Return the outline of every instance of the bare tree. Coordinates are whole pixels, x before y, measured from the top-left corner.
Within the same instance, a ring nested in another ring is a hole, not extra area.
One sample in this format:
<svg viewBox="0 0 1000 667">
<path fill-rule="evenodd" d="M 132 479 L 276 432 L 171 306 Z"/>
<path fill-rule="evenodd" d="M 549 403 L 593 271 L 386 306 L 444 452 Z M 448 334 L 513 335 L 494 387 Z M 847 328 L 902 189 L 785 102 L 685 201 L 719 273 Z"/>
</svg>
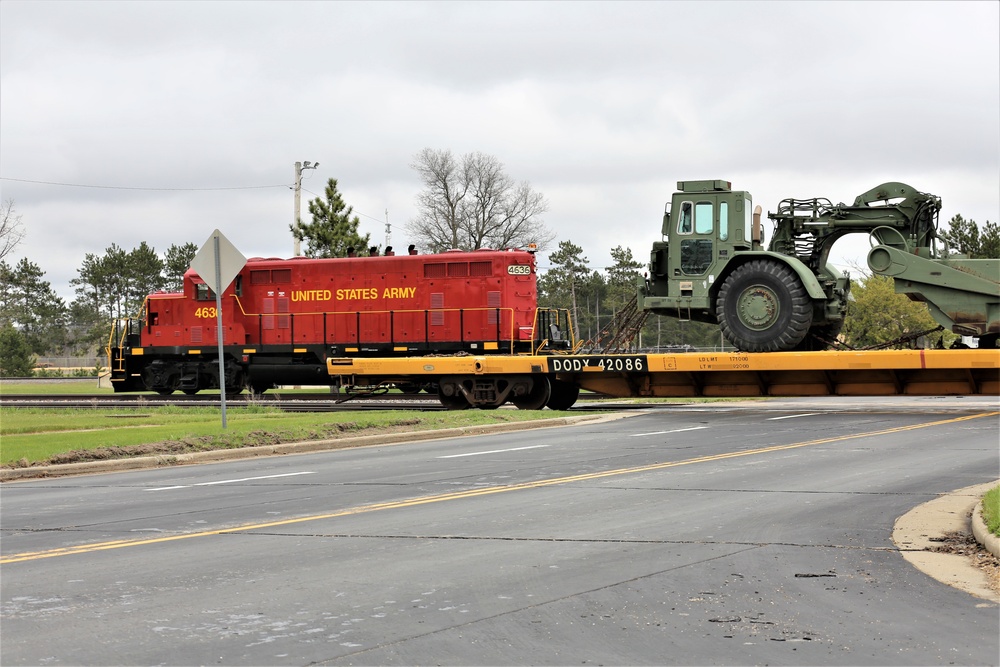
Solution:
<svg viewBox="0 0 1000 667">
<path fill-rule="evenodd" d="M 21 225 L 21 215 L 14 213 L 14 200 L 8 199 L 0 207 L 0 262 L 23 240 L 25 233 Z"/>
<path fill-rule="evenodd" d="M 416 155 L 411 165 L 418 173 L 426 188 L 417 195 L 419 215 L 408 224 L 408 229 L 419 241 L 418 245 L 435 252 L 455 248 L 471 250 L 487 247 L 498 248 L 523 247 L 533 242 L 542 250 L 555 238 L 539 218 L 549 208 L 543 195 L 533 190 L 528 182 L 517 183 L 505 172 L 503 163 L 493 156 L 478 152 L 466 154 L 459 163 L 449 151 L 438 151 L 427 148 Z"/>
<path fill-rule="evenodd" d="M 416 196 L 420 215 L 406 226 L 419 241 L 418 245 L 434 251 L 460 247 L 461 230 L 460 207 L 469 189 L 471 180 L 467 171 L 458 164 L 450 151 L 438 151 L 426 148 L 415 156 L 411 168 L 417 171 L 426 188 Z"/>
</svg>

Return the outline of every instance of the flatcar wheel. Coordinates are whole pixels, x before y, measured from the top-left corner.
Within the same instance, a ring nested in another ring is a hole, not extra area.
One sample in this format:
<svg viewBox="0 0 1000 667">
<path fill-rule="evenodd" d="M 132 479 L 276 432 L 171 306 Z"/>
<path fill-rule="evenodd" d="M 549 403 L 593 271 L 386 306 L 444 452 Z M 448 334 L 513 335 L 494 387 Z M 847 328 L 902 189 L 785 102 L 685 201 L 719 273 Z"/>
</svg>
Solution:
<svg viewBox="0 0 1000 667">
<path fill-rule="evenodd" d="M 440 402 L 447 410 L 460 410 L 469 409 L 471 406 L 464 396 L 460 394 L 450 396 L 446 395 L 439 389 L 438 396 Z"/>
<path fill-rule="evenodd" d="M 573 383 L 557 380 L 551 380 L 551 395 L 546 405 L 550 410 L 568 410 L 575 403 L 579 396 L 579 387 Z"/>
<path fill-rule="evenodd" d="M 170 389 L 162 388 L 156 390 L 156 393 L 162 396 L 168 396 L 174 393 L 174 389 Z"/>
<path fill-rule="evenodd" d="M 191 396 L 197 394 L 198 390 L 199 389 L 186 389 L 182 390 L 185 395 Z"/>
<path fill-rule="evenodd" d="M 525 410 L 539 410 L 543 409 L 549 401 L 551 396 L 551 385 L 547 376 L 540 376 L 533 379 L 533 385 L 531 391 L 527 394 L 523 396 L 511 398 L 510 402 L 515 405 L 518 409 Z"/>
</svg>

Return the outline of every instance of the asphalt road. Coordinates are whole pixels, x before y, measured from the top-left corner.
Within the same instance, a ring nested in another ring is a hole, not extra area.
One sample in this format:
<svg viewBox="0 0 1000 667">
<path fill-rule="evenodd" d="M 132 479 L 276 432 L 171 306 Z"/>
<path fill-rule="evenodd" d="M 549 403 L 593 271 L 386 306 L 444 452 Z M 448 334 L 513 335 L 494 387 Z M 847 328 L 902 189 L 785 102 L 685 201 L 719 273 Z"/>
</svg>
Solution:
<svg viewBox="0 0 1000 667">
<path fill-rule="evenodd" d="M 167 469 L 6 484 L 1 486 L 0 661 L 3 665 L 128 664 L 210 665 L 493 664 L 752 664 L 839 665 L 996 664 L 1000 651 L 1000 608 L 929 578 L 906 563 L 890 539 L 895 518 L 941 493 L 998 478 L 1000 431 L 995 402 L 919 399 L 843 403 L 836 400 L 677 408 L 581 426 Z"/>
</svg>

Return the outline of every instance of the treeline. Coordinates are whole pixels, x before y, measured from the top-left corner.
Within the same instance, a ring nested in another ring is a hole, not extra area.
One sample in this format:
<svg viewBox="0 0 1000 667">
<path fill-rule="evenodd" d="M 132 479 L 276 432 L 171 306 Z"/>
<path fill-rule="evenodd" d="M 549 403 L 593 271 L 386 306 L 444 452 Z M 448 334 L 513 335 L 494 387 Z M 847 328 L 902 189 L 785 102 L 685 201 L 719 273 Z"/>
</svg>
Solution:
<svg viewBox="0 0 1000 667">
<path fill-rule="evenodd" d="M 101 255 L 88 253 L 77 270 L 78 276 L 69 282 L 77 295 L 69 304 L 59 297 L 38 265 L 24 257 L 15 265 L 0 261 L 0 375 L 10 376 L 30 375 L 35 356 L 89 356 L 100 352 L 106 343 L 112 320 L 138 314 L 146 295 L 161 290 L 180 291 L 183 275 L 199 248 L 194 244 L 173 245 L 161 256 L 143 241 L 137 248 L 127 251 L 112 243 Z"/>
</svg>

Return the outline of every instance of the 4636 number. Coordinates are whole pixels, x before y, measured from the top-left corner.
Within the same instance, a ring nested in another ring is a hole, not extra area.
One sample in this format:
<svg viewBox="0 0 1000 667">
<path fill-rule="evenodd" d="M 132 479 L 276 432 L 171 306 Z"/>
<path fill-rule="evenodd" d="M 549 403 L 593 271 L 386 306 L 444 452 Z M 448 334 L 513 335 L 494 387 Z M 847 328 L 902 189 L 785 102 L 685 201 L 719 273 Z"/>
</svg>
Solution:
<svg viewBox="0 0 1000 667">
<path fill-rule="evenodd" d="M 216 307 L 200 307 L 195 312 L 195 318 L 216 318 L 218 313 Z"/>
</svg>

